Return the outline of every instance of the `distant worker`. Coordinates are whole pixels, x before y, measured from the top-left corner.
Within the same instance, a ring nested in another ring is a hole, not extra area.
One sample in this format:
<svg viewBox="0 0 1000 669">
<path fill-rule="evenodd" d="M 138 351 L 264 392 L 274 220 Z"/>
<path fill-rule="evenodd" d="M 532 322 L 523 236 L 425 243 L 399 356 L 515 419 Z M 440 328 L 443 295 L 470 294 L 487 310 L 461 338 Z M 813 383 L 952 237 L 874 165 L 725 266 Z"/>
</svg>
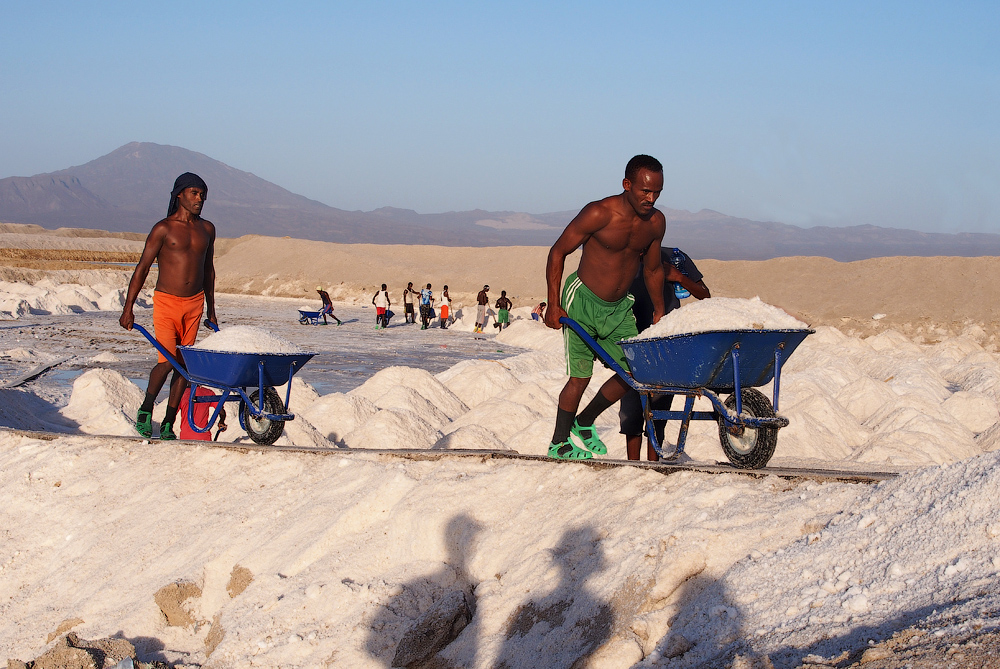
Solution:
<svg viewBox="0 0 1000 669">
<path fill-rule="evenodd" d="M 497 314 L 497 320 L 493 326 L 501 330 L 509 324 L 509 313 L 512 306 L 511 302 L 506 296 L 506 291 L 502 290 L 501 293 L 501 297 L 497 300 L 495 305 L 498 311 Z"/>
<path fill-rule="evenodd" d="M 440 328 L 446 330 L 450 316 L 451 299 L 449 293 L 449 289 L 447 285 L 444 285 L 442 295 L 441 304 L 439 310 Z"/>
<path fill-rule="evenodd" d="M 372 303 L 376 308 L 376 329 L 383 329 L 388 327 L 388 310 L 391 303 L 387 291 L 387 284 L 383 283 L 380 290 L 376 292 L 372 299 Z"/>
<path fill-rule="evenodd" d="M 131 278 L 119 323 L 125 330 L 131 330 L 134 323 L 133 307 L 154 261 L 158 264 L 158 273 L 153 299 L 153 322 L 155 339 L 172 355 L 177 356 L 177 345 L 194 345 L 204 311 L 207 321 L 217 324 L 214 293 L 216 276 L 213 257 L 216 232 L 214 225 L 200 216 L 207 197 L 208 186 L 198 175 L 188 172 L 176 178 L 171 193 L 167 217 L 155 224 L 146 239 L 142 254 Z M 145 397 L 137 413 L 136 430 L 145 438 L 152 437 L 152 412 L 157 395 L 163 386 L 173 365 L 160 353 L 157 363 L 150 372 Z M 183 376 L 175 370 L 170 385 L 166 413 L 160 427 L 160 440 L 172 440 L 177 438 L 173 429 L 179 404 L 187 383 Z"/>
<path fill-rule="evenodd" d="M 338 326 L 343 324 L 341 320 L 335 316 L 332 301 L 329 295 L 321 286 L 317 286 L 316 289 L 319 294 L 323 304 L 321 315 L 323 315 L 324 324 L 328 324 L 327 317 L 327 313 L 337 321 Z"/>
<path fill-rule="evenodd" d="M 659 261 L 659 252 L 665 229 L 665 216 L 653 206 L 663 189 L 663 169 L 658 160 L 646 155 L 636 155 L 626 165 L 622 192 L 588 204 L 568 225 L 550 250 L 546 266 L 548 296 L 545 323 L 551 328 L 564 330 L 564 335 L 568 380 L 559 396 L 555 427 L 548 453 L 549 457 L 561 459 L 586 459 L 608 453 L 593 424 L 600 414 L 619 400 L 629 389 L 627 382 L 616 374 L 607 380 L 584 410 L 577 415 L 580 400 L 592 376 L 595 353 L 574 331 L 562 325 L 560 319 L 567 316 L 577 322 L 611 358 L 628 370 L 628 364 L 619 341 L 638 334 L 629 287 L 644 257 L 652 260 L 643 264 L 643 277 L 653 303 L 652 321 L 657 323 L 663 314 L 663 267 Z M 583 245 L 578 271 L 567 276 L 561 292 L 566 257 Z M 572 442 L 571 433 L 582 443 L 583 449 Z"/>
<path fill-rule="evenodd" d="M 414 304 L 414 296 L 418 292 L 414 290 L 412 282 L 408 282 L 407 287 L 403 290 L 404 319 L 406 323 L 415 323 Z"/>
<path fill-rule="evenodd" d="M 709 289 L 703 280 L 703 276 L 693 261 L 679 249 L 660 248 L 660 260 L 666 273 L 663 288 L 664 312 L 669 313 L 681 306 L 680 298 L 687 293 L 699 300 L 711 297 Z M 639 460 L 643 435 L 645 431 L 645 423 L 639 393 L 630 388 L 621 400 L 619 408 L 620 432 L 626 436 L 627 456 L 629 460 Z M 641 265 L 629 289 L 635 300 L 632 308 L 638 331 L 642 332 L 652 325 L 654 308 L 643 278 L 643 269 Z M 670 411 L 673 395 L 655 395 L 651 406 L 651 410 Z M 654 429 L 662 450 L 664 444 L 664 433 L 666 421 L 654 420 Z M 658 461 L 659 456 L 647 440 L 647 460 Z"/>
<path fill-rule="evenodd" d="M 545 301 L 541 302 L 532 310 L 531 315 L 533 320 L 538 321 L 544 320 L 544 315 L 546 304 Z"/>
<path fill-rule="evenodd" d="M 428 328 L 432 315 L 434 300 L 430 282 L 420 292 L 420 310 L 422 330 Z"/>
<path fill-rule="evenodd" d="M 489 285 L 484 285 L 483 289 L 477 294 L 477 314 L 474 332 L 482 332 L 487 319 L 487 311 L 489 299 L 488 297 Z"/>
</svg>

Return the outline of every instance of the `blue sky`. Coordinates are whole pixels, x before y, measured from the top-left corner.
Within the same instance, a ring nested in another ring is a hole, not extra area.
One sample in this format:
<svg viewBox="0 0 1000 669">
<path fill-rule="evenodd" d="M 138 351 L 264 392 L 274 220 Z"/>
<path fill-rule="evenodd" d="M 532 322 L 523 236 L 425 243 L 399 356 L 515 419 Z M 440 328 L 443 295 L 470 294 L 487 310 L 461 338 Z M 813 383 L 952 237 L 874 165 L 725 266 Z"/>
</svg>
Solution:
<svg viewBox="0 0 1000 669">
<path fill-rule="evenodd" d="M 26 2 L 5 0 L 0 38 L 0 177 L 33 175 L 84 163 L 131 141 L 149 141 L 192 149 L 335 207 L 367 210 L 390 205 L 428 213 L 478 208 L 538 213 L 579 209 L 587 202 L 619 191 L 624 164 L 634 153 L 649 153 L 664 162 L 666 182 L 660 205 L 810 226 L 867 224 L 944 232 L 1000 232 L 1000 4 L 988 2 L 752 2 L 738 3 L 374 2 Z"/>
</svg>

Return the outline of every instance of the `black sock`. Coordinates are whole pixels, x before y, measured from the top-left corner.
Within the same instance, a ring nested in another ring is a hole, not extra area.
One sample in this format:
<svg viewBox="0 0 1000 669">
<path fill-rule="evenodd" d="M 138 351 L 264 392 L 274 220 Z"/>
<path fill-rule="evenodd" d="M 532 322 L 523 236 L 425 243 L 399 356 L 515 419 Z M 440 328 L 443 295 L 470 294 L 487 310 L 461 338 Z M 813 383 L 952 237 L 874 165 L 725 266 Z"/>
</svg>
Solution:
<svg viewBox="0 0 1000 669">
<path fill-rule="evenodd" d="M 599 415 L 605 410 L 615 403 L 608 400 L 600 391 L 597 394 L 583 411 L 577 417 L 577 423 L 582 427 L 589 427 L 593 425 Z"/>
<path fill-rule="evenodd" d="M 165 415 L 161 425 L 168 423 L 172 425 L 175 421 L 176 415 L 178 410 L 177 407 L 172 407 L 168 405 L 166 409 Z"/>
<path fill-rule="evenodd" d="M 147 392 L 145 396 L 144 400 L 140 408 L 141 411 L 152 412 L 156 399 L 156 395 L 151 393 Z"/>
<path fill-rule="evenodd" d="M 564 442 L 569 439 L 570 431 L 575 417 L 572 412 L 557 407 L 557 415 L 555 429 L 552 440 L 553 444 Z"/>
</svg>

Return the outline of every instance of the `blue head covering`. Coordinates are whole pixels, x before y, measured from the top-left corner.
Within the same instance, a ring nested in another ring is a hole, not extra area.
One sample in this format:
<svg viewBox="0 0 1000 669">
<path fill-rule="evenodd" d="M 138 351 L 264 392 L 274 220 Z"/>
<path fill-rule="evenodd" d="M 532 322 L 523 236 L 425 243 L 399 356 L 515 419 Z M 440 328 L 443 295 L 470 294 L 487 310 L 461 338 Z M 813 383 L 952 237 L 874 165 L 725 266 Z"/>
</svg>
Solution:
<svg viewBox="0 0 1000 669">
<path fill-rule="evenodd" d="M 207 197 L 208 191 L 208 187 L 204 180 L 199 176 L 191 172 L 187 172 L 177 177 L 174 183 L 168 208 L 168 217 L 172 215 L 178 209 L 177 199 L 178 195 L 186 188 L 196 187 L 202 189 Z"/>
</svg>

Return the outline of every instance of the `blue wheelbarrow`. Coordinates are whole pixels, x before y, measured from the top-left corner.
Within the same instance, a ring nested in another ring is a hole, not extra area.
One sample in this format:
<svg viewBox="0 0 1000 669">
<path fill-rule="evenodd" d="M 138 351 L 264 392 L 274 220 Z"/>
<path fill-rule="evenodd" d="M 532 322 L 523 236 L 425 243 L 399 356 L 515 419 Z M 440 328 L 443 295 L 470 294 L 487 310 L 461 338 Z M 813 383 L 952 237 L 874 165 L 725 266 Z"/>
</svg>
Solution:
<svg viewBox="0 0 1000 669">
<path fill-rule="evenodd" d="M 294 414 L 288 412 L 292 376 L 316 354 L 312 353 L 292 354 L 223 352 L 201 349 L 191 346 L 178 346 L 181 361 L 174 357 L 141 325 L 133 324 L 188 382 L 191 388 L 187 414 L 188 423 L 195 432 L 203 433 L 211 430 L 226 402 L 239 402 L 239 424 L 256 444 L 272 445 L 283 432 L 285 422 L 294 419 Z M 194 403 L 218 403 L 205 427 L 200 427 L 194 422 Z M 199 386 L 221 390 L 221 394 L 195 395 Z M 287 384 L 284 403 L 274 386 Z M 217 326 L 206 321 L 217 331 Z"/>
<path fill-rule="evenodd" d="M 303 310 L 301 309 L 297 311 L 300 315 L 298 323 L 306 325 L 320 325 L 320 321 L 324 310 L 310 311 L 312 310 Z"/>
<path fill-rule="evenodd" d="M 576 321 L 563 316 L 559 321 L 577 333 L 604 363 L 640 395 L 648 438 L 660 458 L 675 457 L 683 452 L 691 420 L 712 420 L 717 422 L 722 449 L 733 466 L 743 469 L 757 469 L 765 466 L 772 456 L 776 447 L 778 429 L 789 426 L 788 418 L 778 415 L 781 366 L 804 339 L 816 331 L 807 329 L 713 331 L 640 340 L 624 340 L 620 342 L 629 365 L 628 372 L 608 355 Z M 657 438 L 653 420 L 681 420 L 675 454 L 665 455 Z M 684 411 L 652 410 L 653 397 L 665 394 L 685 396 Z M 713 405 L 713 411 L 693 411 L 696 397 L 707 397 Z M 773 380 L 773 401 L 756 389 Z M 719 394 L 730 395 L 723 401 Z"/>
</svg>

